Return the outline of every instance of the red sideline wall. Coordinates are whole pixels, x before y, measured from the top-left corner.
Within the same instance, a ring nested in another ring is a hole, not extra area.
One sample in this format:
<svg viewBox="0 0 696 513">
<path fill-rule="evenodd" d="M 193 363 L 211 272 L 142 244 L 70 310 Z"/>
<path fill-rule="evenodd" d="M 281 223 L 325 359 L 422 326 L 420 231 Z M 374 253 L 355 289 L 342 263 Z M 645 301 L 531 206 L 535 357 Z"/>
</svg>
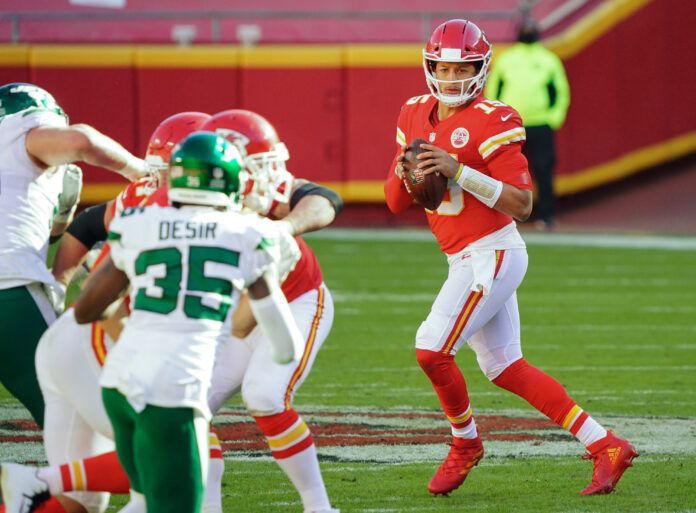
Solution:
<svg viewBox="0 0 696 513">
<path fill-rule="evenodd" d="M 295 174 L 335 186 L 348 201 L 382 201 L 381 185 L 395 148 L 395 124 L 401 104 L 408 98 L 426 92 L 418 45 L 354 45 L 346 46 L 264 46 L 256 48 L 201 46 L 192 48 L 120 46 L 0 46 L 0 82 L 31 81 L 52 92 L 74 122 L 90 123 L 139 155 L 144 153 L 149 135 L 163 117 L 187 109 L 212 113 L 229 108 L 247 108 L 263 114 L 275 125 L 292 153 L 289 167 Z M 690 64 L 696 36 L 696 3 L 675 0 L 637 1 L 635 9 L 590 41 L 587 28 L 576 30 L 585 41 L 558 39 L 548 43 L 564 58 L 571 87 L 571 105 L 567 122 L 558 135 L 559 159 L 557 187 L 561 194 L 589 188 L 696 150 L 696 72 Z M 82 201 L 103 201 L 118 191 L 113 174 L 90 169 Z"/>
</svg>

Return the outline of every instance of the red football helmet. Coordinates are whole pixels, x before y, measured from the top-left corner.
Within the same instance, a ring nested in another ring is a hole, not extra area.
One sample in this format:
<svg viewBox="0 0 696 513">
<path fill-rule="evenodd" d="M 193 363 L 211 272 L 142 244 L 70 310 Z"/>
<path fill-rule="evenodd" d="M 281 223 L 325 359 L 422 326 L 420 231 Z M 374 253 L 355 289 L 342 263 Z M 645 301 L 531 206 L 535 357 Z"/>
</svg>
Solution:
<svg viewBox="0 0 696 513">
<path fill-rule="evenodd" d="M 492 54 L 492 47 L 485 35 L 474 23 L 461 19 L 453 19 L 442 24 L 434 30 L 423 52 L 423 65 L 427 83 L 432 95 L 449 106 L 457 106 L 465 104 L 481 93 L 485 85 Z M 434 70 L 437 62 L 471 62 L 479 66 L 478 72 L 475 76 L 465 80 L 450 81 L 440 80 L 435 77 Z M 441 92 L 441 87 L 454 82 L 458 84 L 461 89 L 459 94 L 445 94 Z"/>
<path fill-rule="evenodd" d="M 285 163 L 289 158 L 289 153 L 284 143 L 280 142 L 276 130 L 264 117 L 251 111 L 240 109 L 230 109 L 213 115 L 200 129 L 215 132 L 236 145 L 242 153 L 246 170 L 249 172 L 251 180 L 244 198 L 244 205 L 262 215 L 267 215 L 273 205 L 274 201 L 286 203 L 289 199 L 293 176 L 287 171 Z"/>
<path fill-rule="evenodd" d="M 194 131 L 201 130 L 201 126 L 212 116 L 199 112 L 182 112 L 169 117 L 160 123 L 151 136 L 149 141 L 145 160 L 154 167 L 160 169 L 166 168 L 169 163 L 172 151 L 179 142 Z"/>
</svg>

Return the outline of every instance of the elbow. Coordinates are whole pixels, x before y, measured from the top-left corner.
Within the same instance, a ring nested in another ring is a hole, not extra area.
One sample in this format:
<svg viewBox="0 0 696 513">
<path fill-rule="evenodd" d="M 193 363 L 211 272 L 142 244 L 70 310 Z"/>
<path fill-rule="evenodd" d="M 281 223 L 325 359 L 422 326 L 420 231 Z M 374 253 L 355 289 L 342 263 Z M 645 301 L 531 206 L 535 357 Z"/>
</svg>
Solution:
<svg viewBox="0 0 696 513">
<path fill-rule="evenodd" d="M 410 204 L 404 204 L 399 202 L 387 200 L 387 206 L 391 213 L 393 214 L 397 214 L 405 210 L 409 205 Z"/>
<path fill-rule="evenodd" d="M 532 196 L 531 191 L 520 191 L 521 193 L 518 197 L 512 216 L 518 221 L 523 222 L 527 220 L 530 216 L 532 212 L 533 204 L 533 200 Z"/>
<path fill-rule="evenodd" d="M 79 156 L 77 160 L 84 161 L 85 159 L 91 152 L 94 147 L 94 129 L 88 125 L 84 124 L 77 124 L 70 127 L 70 139 L 68 143 L 75 154 Z"/>
<path fill-rule="evenodd" d="M 387 197 L 386 204 L 388 208 L 391 213 L 396 214 L 400 212 L 400 211 L 395 203 L 389 200 Z"/>
<path fill-rule="evenodd" d="M 407 201 L 404 201 L 403 198 L 392 196 L 385 187 L 385 198 L 387 207 L 392 214 L 397 214 L 405 210 L 411 204 L 410 195 Z"/>
<path fill-rule="evenodd" d="M 514 216 L 518 221 L 523 222 L 527 220 L 530 216 L 532 211 L 532 206 L 531 202 L 523 205 L 522 204 Z"/>
</svg>

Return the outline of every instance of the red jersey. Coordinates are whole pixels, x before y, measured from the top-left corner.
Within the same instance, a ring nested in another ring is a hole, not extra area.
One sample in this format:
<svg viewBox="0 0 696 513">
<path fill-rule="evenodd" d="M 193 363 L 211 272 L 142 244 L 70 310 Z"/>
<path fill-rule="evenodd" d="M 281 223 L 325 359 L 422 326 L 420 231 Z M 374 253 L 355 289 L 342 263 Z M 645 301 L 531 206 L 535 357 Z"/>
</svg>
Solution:
<svg viewBox="0 0 696 513">
<path fill-rule="evenodd" d="M 295 239 L 300 249 L 301 255 L 295 267 L 282 284 L 281 288 L 288 302 L 293 300 L 305 293 L 311 290 L 317 289 L 323 281 L 323 277 L 320 266 L 316 257 L 312 250 L 300 236 L 296 236 Z M 278 202 L 274 200 L 269 211 L 269 218 L 276 219 L 273 215 L 274 210 L 278 206 Z M 282 193 L 287 183 L 282 183 L 278 189 Z"/>
<path fill-rule="evenodd" d="M 166 187 L 162 186 L 156 189 L 153 185 L 150 178 L 142 178 L 132 182 L 122 191 L 119 194 L 111 204 L 111 218 L 120 213 L 127 208 L 158 204 L 162 206 L 168 204 L 168 198 L 166 194 Z M 110 248 L 108 244 L 105 244 L 92 265 L 92 270 L 109 254 Z M 158 192 L 158 194 L 153 193 Z"/>
<path fill-rule="evenodd" d="M 390 209 L 396 213 L 408 207 L 413 201 L 402 182 L 394 172 L 402 146 L 406 146 L 414 139 L 421 138 L 446 151 L 459 162 L 503 182 L 522 189 L 532 189 L 527 162 L 521 151 L 525 138 L 525 133 L 520 116 L 512 107 L 497 101 L 488 100 L 480 96 L 448 119 L 438 121 L 437 114 L 438 100 L 429 94 L 409 99 L 402 107 L 397 126 L 397 154 L 393 161 L 385 186 L 386 201 Z M 447 193 L 436 211 L 425 210 L 431 229 L 444 253 L 451 254 L 456 253 L 471 243 L 509 224 L 512 218 L 483 204 L 450 178 Z"/>
<path fill-rule="evenodd" d="M 301 252 L 301 256 L 292 272 L 287 276 L 286 280 L 282 283 L 281 288 L 288 302 L 290 302 L 306 292 L 318 288 L 323 281 L 322 273 L 317 258 L 311 249 L 300 236 L 296 236 L 295 239 Z"/>
</svg>

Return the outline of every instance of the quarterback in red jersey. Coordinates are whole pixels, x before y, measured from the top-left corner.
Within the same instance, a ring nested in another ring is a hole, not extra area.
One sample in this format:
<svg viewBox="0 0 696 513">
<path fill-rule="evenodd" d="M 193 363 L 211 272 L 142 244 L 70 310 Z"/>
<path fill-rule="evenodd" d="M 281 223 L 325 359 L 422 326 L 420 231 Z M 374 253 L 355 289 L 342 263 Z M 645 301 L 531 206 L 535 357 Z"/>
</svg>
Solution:
<svg viewBox="0 0 696 513">
<path fill-rule="evenodd" d="M 396 214 L 411 206 L 412 200 L 402 180 L 404 148 L 415 138 L 424 139 L 418 165 L 424 174 L 436 172 L 448 177 L 448 189 L 438 209 L 425 212 L 432 231 L 448 259 L 449 273 L 426 319 L 416 333 L 416 353 L 419 364 L 429 378 L 451 427 L 453 439 L 449 453 L 427 486 L 432 494 L 447 494 L 461 485 L 472 468 L 482 459 L 484 451 L 471 408 L 466 383 L 453 358 L 465 343 L 475 352 L 480 368 L 495 385 L 519 395 L 585 445 L 594 464 L 592 481 L 581 493 L 585 495 L 610 493 L 638 453 L 629 442 L 612 434 L 587 414 L 571 399 L 559 381 L 526 362 L 522 354 L 516 292 L 527 270 L 527 251 L 513 219 L 524 221 L 530 216 L 532 205 L 531 182 L 526 159 L 520 151 L 526 135 L 519 114 L 508 105 L 482 97 L 491 57 L 491 46 L 482 31 L 470 21 L 457 19 L 445 22 L 434 30 L 423 52 L 423 66 L 430 94 L 409 99 L 403 106 L 397 124 L 397 150 L 385 186 L 387 205 Z"/>
</svg>

